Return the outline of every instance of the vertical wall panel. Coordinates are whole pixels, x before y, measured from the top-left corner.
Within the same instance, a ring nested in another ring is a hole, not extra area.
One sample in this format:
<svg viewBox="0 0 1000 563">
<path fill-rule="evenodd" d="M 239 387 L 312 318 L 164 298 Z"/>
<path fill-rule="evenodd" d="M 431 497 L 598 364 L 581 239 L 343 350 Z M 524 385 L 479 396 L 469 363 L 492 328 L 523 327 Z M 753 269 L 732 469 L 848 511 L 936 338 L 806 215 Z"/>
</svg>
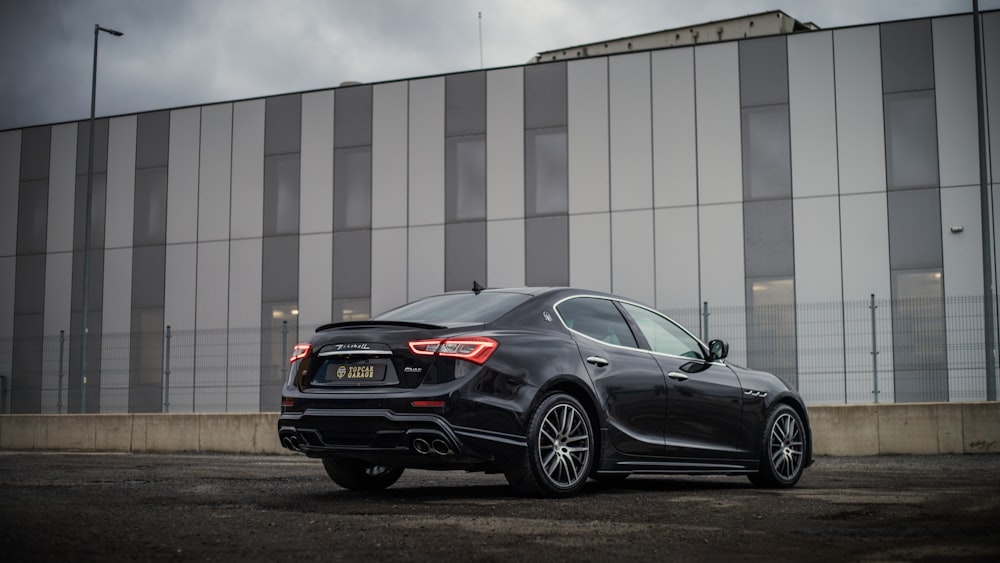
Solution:
<svg viewBox="0 0 1000 563">
<path fill-rule="evenodd" d="M 735 42 L 702 46 L 695 48 L 695 55 L 698 182 L 699 203 L 705 204 L 742 201 L 742 157 L 738 46 Z"/>
<path fill-rule="evenodd" d="M 59 343 L 58 336 L 61 329 L 65 333 L 62 388 L 62 413 L 67 411 L 67 393 L 69 377 L 69 358 L 72 282 L 72 253 L 48 253 L 46 260 L 44 330 L 43 352 L 45 360 L 43 368 L 42 395 L 42 412 L 57 412 L 59 379 Z M 5 338 L 0 330 L 0 340 Z M 5 370 L 1 362 L 0 370 Z"/>
<path fill-rule="evenodd" d="M 567 68 L 568 170 L 569 187 L 568 202 L 570 214 L 609 211 L 610 200 L 608 74 L 608 59 L 603 57 L 568 62 Z M 573 260 L 571 259 L 571 279 L 573 279 Z"/>
<path fill-rule="evenodd" d="M 680 312 L 699 308 L 699 260 L 697 239 L 698 231 L 698 222 L 697 209 L 693 207 L 677 207 L 679 208 L 659 209 L 654 212 L 656 295 L 655 305 L 659 310 L 666 311 L 697 334 L 699 327 L 699 318 L 696 314 L 692 317 Z"/>
<path fill-rule="evenodd" d="M 521 67 L 487 71 L 486 145 L 487 219 L 503 219 L 524 217 L 524 113 L 523 72 Z"/>
<path fill-rule="evenodd" d="M 403 82 L 374 85 L 372 96 L 372 228 L 405 226 L 407 222 L 407 168 L 408 82 Z"/>
<path fill-rule="evenodd" d="M 444 88 L 445 82 L 442 77 L 410 81 L 409 116 L 409 154 L 408 159 L 409 181 L 409 225 L 433 225 L 444 223 Z"/>
<path fill-rule="evenodd" d="M 171 412 L 191 412 L 193 407 L 194 357 L 197 284 L 197 244 L 175 244 L 166 246 L 165 269 L 164 326 L 170 326 L 172 331 L 170 360 L 171 364 L 170 382 L 164 381 Z"/>
<path fill-rule="evenodd" d="M 979 179 L 979 163 L 975 61 L 972 20 L 970 15 L 932 20 L 939 160 L 940 182 L 941 187 L 977 184 Z"/>
<path fill-rule="evenodd" d="M 652 132 L 654 203 L 656 207 L 693 205 L 697 203 L 697 169 L 695 99 L 694 48 L 682 48 L 652 52 Z"/>
<path fill-rule="evenodd" d="M 789 102 L 792 168 L 792 191 L 794 197 L 838 194 L 836 101 L 835 96 L 833 47 L 832 32 L 821 32 L 788 36 L 788 58 Z"/>
<path fill-rule="evenodd" d="M 229 249 L 229 272 L 228 351 L 226 383 L 227 387 L 225 410 L 231 412 L 257 411 L 260 400 L 260 337 L 257 329 L 260 325 L 261 288 L 262 280 L 262 241 L 259 237 L 251 239 L 231 241 Z"/>
<path fill-rule="evenodd" d="M 198 224 L 200 140 L 201 108 L 189 108 L 172 111 L 170 117 L 167 211 L 167 243 L 192 242 L 197 241 Z"/>
<path fill-rule="evenodd" d="M 407 261 L 408 282 L 407 289 L 407 300 L 411 301 L 426 296 L 444 292 L 444 225 L 433 226 L 410 227 L 408 232 Z"/>
<path fill-rule="evenodd" d="M 231 240 L 229 252 L 228 324 L 229 328 L 256 328 L 260 320 L 259 309 L 261 301 L 262 263 L 262 243 L 260 238 L 243 240 Z"/>
<path fill-rule="evenodd" d="M 236 103 L 233 110 L 232 183 L 232 201 L 230 210 L 232 223 L 230 237 L 235 238 L 261 237 L 262 233 L 263 201 L 263 156 L 265 112 L 265 100 L 259 99 Z"/>
<path fill-rule="evenodd" d="M 487 222 L 487 286 L 492 287 L 520 287 L 525 285 L 525 228 L 523 219 L 510 219 L 508 220 L 496 220 Z"/>
<path fill-rule="evenodd" d="M 720 338 L 730 343 L 732 362 L 745 366 L 746 356 L 745 303 L 746 298 L 744 265 L 743 220 L 742 204 L 726 204 L 722 205 L 702 206 L 699 211 L 700 269 L 701 297 L 718 315 L 721 307 L 726 316 L 716 316 L 714 325 L 710 320 L 709 339 Z M 741 190 L 741 181 L 737 178 L 736 185 Z"/>
<path fill-rule="evenodd" d="M 123 248 L 132 246 L 135 182 L 136 127 L 137 122 L 136 115 L 111 119 L 109 126 L 107 188 L 107 217 L 114 219 L 106 221 L 105 248 Z"/>
<path fill-rule="evenodd" d="M 877 191 L 884 191 L 886 183 L 880 42 L 878 26 L 838 30 L 834 32 L 837 120 L 840 192 L 844 194 Z"/>
<path fill-rule="evenodd" d="M 14 309 L 16 256 L 0 256 L 0 374 L 10 378 L 13 362 L 13 325 Z M 9 412 L 5 397 L 0 397 L 0 411 L 5 413 Z"/>
<path fill-rule="evenodd" d="M 982 14 L 983 64 L 984 69 L 985 89 L 987 94 L 986 107 L 990 125 L 987 132 L 989 161 L 990 159 L 989 176 L 989 182 L 995 184 L 1000 180 L 1000 149 L 1000 126 L 996 125 L 1000 115 L 1000 10 Z"/>
<path fill-rule="evenodd" d="M 608 213 L 591 213 L 569 216 L 569 282 L 570 286 L 600 291 L 611 292 L 612 270 L 603 266 L 612 262 L 611 247 L 611 219 Z"/>
<path fill-rule="evenodd" d="M 48 252 L 58 252 L 71 251 L 73 247 L 73 222 L 75 195 L 77 139 L 77 123 L 52 126 L 51 140 L 47 233 L 46 243 Z"/>
<path fill-rule="evenodd" d="M 375 316 L 390 309 L 403 304 L 407 302 L 407 263 L 403 260 L 388 257 L 397 257 L 407 246 L 407 230 L 403 228 L 373 230 L 371 242 L 372 246 L 371 301 L 371 315 Z"/>
<path fill-rule="evenodd" d="M 613 292 L 648 304 L 655 302 L 654 243 L 650 235 L 653 231 L 653 212 L 648 210 L 611 212 L 611 263 L 612 267 L 611 278 Z"/>
<path fill-rule="evenodd" d="M 104 268 L 100 394 L 100 412 L 128 412 L 130 352 L 131 338 L 132 248 L 110 248 L 105 251 Z M 110 149 L 114 146 L 114 125 L 112 120 L 111 132 Z M 113 155 L 109 162 L 109 178 L 113 173 Z"/>
<path fill-rule="evenodd" d="M 0 132 L 0 256 L 12 256 L 16 253 L 18 196 L 20 172 L 21 131 L 14 131 Z M 12 299 L 13 295 L 13 289 L 10 294 Z"/>
<path fill-rule="evenodd" d="M 195 348 L 195 379 L 194 408 L 196 412 L 224 411 L 226 406 L 225 388 L 226 384 L 227 356 L 224 350 L 228 317 L 229 263 L 229 241 L 198 243 L 197 266 L 197 293 L 196 322 L 197 332 Z"/>
<path fill-rule="evenodd" d="M 300 333 L 305 334 L 311 329 L 331 321 L 332 299 L 330 272 L 332 272 L 333 248 L 333 236 L 330 232 L 300 236 L 299 284 L 298 297 Z M 397 256 L 406 245 L 401 245 L 392 249 L 386 256 Z M 406 265 L 402 259 L 391 259 L 387 261 Z M 405 284 L 405 274 L 403 278 Z"/>
<path fill-rule="evenodd" d="M 611 187 L 611 208 L 616 211 L 652 208 L 652 151 L 650 65 L 649 52 L 610 57 L 609 61 L 610 155 Z"/>
<path fill-rule="evenodd" d="M 333 217 L 329 210 L 333 208 L 333 169 L 334 91 L 326 91 L 306 93 L 302 95 L 301 153 L 300 204 L 300 233 L 331 232 Z"/>
<path fill-rule="evenodd" d="M 232 132 L 232 103 L 202 107 L 198 204 L 198 241 L 215 241 L 229 239 L 230 203 L 231 146 Z"/>
</svg>

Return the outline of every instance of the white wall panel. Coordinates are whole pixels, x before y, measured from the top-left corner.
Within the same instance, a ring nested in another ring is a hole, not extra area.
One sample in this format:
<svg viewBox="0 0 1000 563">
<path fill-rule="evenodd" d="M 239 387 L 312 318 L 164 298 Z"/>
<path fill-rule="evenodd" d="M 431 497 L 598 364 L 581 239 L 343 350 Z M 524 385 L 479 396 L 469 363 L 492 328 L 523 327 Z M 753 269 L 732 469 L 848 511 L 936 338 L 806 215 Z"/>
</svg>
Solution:
<svg viewBox="0 0 1000 563">
<path fill-rule="evenodd" d="M 940 185 L 944 187 L 977 184 L 979 179 L 978 125 L 972 16 L 932 19 L 934 58 L 935 88 L 939 159 Z"/>
<path fill-rule="evenodd" d="M 611 208 L 614 211 L 652 208 L 652 174 L 651 85 L 649 52 L 609 57 L 610 155 L 611 187 Z"/>
<path fill-rule="evenodd" d="M 112 248 L 105 251 L 104 258 L 104 274 L 101 349 L 101 366 L 100 389 L 101 412 L 128 412 L 131 327 L 131 310 L 132 248 Z"/>
<path fill-rule="evenodd" d="M 655 300 L 655 283 L 653 229 L 653 212 L 648 210 L 611 212 L 611 283 L 613 292 L 652 305 Z"/>
<path fill-rule="evenodd" d="M 236 103 L 233 107 L 232 181 L 231 226 L 230 237 L 235 238 L 262 237 L 263 211 L 263 163 L 265 124 L 265 100 L 257 99 Z"/>
<path fill-rule="evenodd" d="M 407 288 L 407 300 L 411 301 L 422 297 L 444 292 L 444 225 L 433 226 L 410 227 L 408 231 L 407 274 L 408 281 Z"/>
<path fill-rule="evenodd" d="M 59 396 L 58 392 L 59 382 L 59 343 L 58 336 L 61 329 L 65 334 L 62 391 L 63 412 L 66 412 L 69 364 L 72 281 L 72 252 L 50 253 L 46 257 L 44 328 L 43 355 L 48 361 L 43 362 L 42 387 L 42 412 L 58 412 Z M 0 363 L 0 373 L 4 373 L 3 368 Z"/>
<path fill-rule="evenodd" d="M 198 241 L 212 241 L 227 240 L 229 236 L 231 177 L 232 104 L 203 106 L 201 119 L 200 166 L 198 200 Z"/>
<path fill-rule="evenodd" d="M 444 217 L 444 77 L 410 81 L 409 116 L 409 154 L 408 159 L 409 181 L 409 225 L 428 225 L 443 224 Z"/>
<path fill-rule="evenodd" d="M 568 179 L 569 183 L 568 206 L 570 214 L 609 211 L 610 202 L 609 119 L 608 92 L 608 60 L 605 56 L 569 62 L 567 66 L 568 158 Z M 573 278 L 571 258 L 571 279 Z"/>
<path fill-rule="evenodd" d="M 705 204 L 742 201 L 742 159 L 738 43 L 724 43 L 697 47 L 694 52 L 696 87 L 697 150 L 699 202 Z"/>
<path fill-rule="evenodd" d="M 523 72 L 520 67 L 487 71 L 487 104 L 486 113 L 487 141 L 486 178 L 487 218 L 491 220 L 524 217 L 524 137 Z M 571 202 L 573 187 L 570 191 Z"/>
<path fill-rule="evenodd" d="M 195 397 L 194 409 L 199 412 L 225 411 L 225 394 L 228 356 L 223 346 L 228 342 L 226 333 L 228 318 L 229 264 L 229 241 L 198 243 L 196 327 L 194 384 L 198 390 Z"/>
<path fill-rule="evenodd" d="M 694 48 L 679 48 L 652 52 L 652 132 L 654 203 L 656 207 L 695 205 L 697 201 L 697 158 L 695 109 Z"/>
<path fill-rule="evenodd" d="M 197 240 L 198 223 L 200 136 L 201 116 L 201 108 L 189 108 L 171 111 L 170 116 L 169 151 L 167 189 L 167 243 L 192 242 Z"/>
<path fill-rule="evenodd" d="M 301 235 L 299 241 L 299 288 L 298 293 L 299 321 L 300 327 L 313 327 L 330 322 L 332 307 L 332 290 L 331 285 L 333 250 L 333 233 L 318 233 L 320 234 Z M 392 256 L 398 256 L 404 246 L 400 246 Z M 391 261 L 404 263 L 400 258 Z"/>
<path fill-rule="evenodd" d="M 262 242 L 260 238 L 231 241 L 229 250 L 228 327 L 233 328 L 254 328 L 259 326 L 261 321 L 262 248 Z"/>
<path fill-rule="evenodd" d="M 407 170 L 408 82 L 403 82 L 374 85 L 372 96 L 372 224 L 373 228 L 406 226 L 407 221 Z"/>
<path fill-rule="evenodd" d="M 197 284 L 197 244 L 176 244 L 166 246 L 165 272 L 164 320 L 165 326 L 171 326 L 171 372 L 167 399 L 170 404 L 170 412 L 192 412 L 192 386 L 194 379 L 194 357 Z"/>
<path fill-rule="evenodd" d="M 403 249 L 407 249 L 407 231 L 404 227 L 403 228 L 377 229 L 372 231 L 372 270 L 371 305 L 370 310 L 373 317 L 392 308 L 407 303 L 407 263 L 400 259 Z"/>
<path fill-rule="evenodd" d="M 831 31 L 788 36 L 788 59 L 789 99 L 793 193 L 795 197 L 826 195 L 834 195 L 838 193 L 836 101 L 835 97 L 833 43 Z"/>
<path fill-rule="evenodd" d="M 884 191 L 886 182 L 880 40 L 878 26 L 834 30 L 834 49 L 840 190 L 842 194 Z"/>
<path fill-rule="evenodd" d="M 688 310 L 697 310 L 700 306 L 699 292 L 698 249 L 698 216 L 696 207 L 677 207 L 656 210 L 654 214 L 656 273 L 656 296 L 655 305 L 659 310 L 666 311 L 693 331 L 697 333 L 699 329 L 699 318 L 682 312 Z"/>
<path fill-rule="evenodd" d="M 110 119 L 108 146 L 107 195 L 107 218 L 105 230 L 105 248 L 123 248 L 132 246 L 135 182 L 136 130 L 137 120 L 135 115 Z"/>
<path fill-rule="evenodd" d="M 989 125 L 987 133 L 988 137 L 988 151 L 990 163 L 989 174 L 989 182 L 994 184 L 1000 181 L 1000 150 L 1000 102 L 1000 10 L 982 14 L 983 63 L 985 83 L 987 96 L 986 103 Z"/>
<path fill-rule="evenodd" d="M 520 287 L 525 285 L 525 227 L 523 219 L 487 221 L 487 286 L 492 287 Z"/>
<path fill-rule="evenodd" d="M 16 254 L 18 200 L 20 171 L 20 143 L 21 133 L 18 129 L 14 131 L 0 132 L 0 256 L 12 256 Z M 13 296 L 13 285 L 9 295 Z"/>
<path fill-rule="evenodd" d="M 331 232 L 333 219 L 333 177 L 334 111 L 335 95 L 333 90 L 322 91 L 302 94 L 300 165 L 301 169 L 300 184 L 300 233 Z"/>
<path fill-rule="evenodd" d="M 569 215 L 569 284 L 574 287 L 607 292 L 611 292 L 611 268 L 607 267 L 611 263 L 611 216 L 607 213 L 592 213 L 579 215 Z"/>
<path fill-rule="evenodd" d="M 741 203 L 706 206 L 699 207 L 700 272 L 701 300 L 707 303 L 717 316 L 709 319 L 709 339 L 720 338 L 730 343 L 730 359 L 741 366 L 746 363 L 745 276 L 743 228 L 743 207 Z"/>
<path fill-rule="evenodd" d="M 53 126 L 51 132 L 51 144 L 48 201 L 47 236 L 46 243 L 48 252 L 56 252 L 71 251 L 73 247 L 73 233 L 75 194 L 77 146 L 77 123 L 71 123 Z"/>
</svg>

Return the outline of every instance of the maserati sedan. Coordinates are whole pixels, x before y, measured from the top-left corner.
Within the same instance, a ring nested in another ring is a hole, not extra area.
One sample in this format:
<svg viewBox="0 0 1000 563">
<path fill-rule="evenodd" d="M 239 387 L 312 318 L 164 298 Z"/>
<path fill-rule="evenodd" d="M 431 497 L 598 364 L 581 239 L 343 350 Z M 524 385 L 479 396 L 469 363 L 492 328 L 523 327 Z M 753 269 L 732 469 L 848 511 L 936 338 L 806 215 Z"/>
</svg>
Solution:
<svg viewBox="0 0 1000 563">
<path fill-rule="evenodd" d="M 564 497 L 580 491 L 588 479 L 619 480 L 631 474 L 707 474 L 746 475 L 756 487 L 792 487 L 812 461 L 810 426 L 802 398 L 775 376 L 727 363 L 728 345 L 719 339 L 705 344 L 669 318 L 647 306 L 610 294 L 566 288 L 485 289 L 474 283 L 473 291 L 447 293 L 414 301 L 366 321 L 344 322 L 321 326 L 309 340 L 294 347 L 288 378 L 283 387 L 278 433 L 284 447 L 320 459 L 334 482 L 351 490 L 378 490 L 391 486 L 407 468 L 501 472 L 518 493 L 534 496 Z"/>
</svg>

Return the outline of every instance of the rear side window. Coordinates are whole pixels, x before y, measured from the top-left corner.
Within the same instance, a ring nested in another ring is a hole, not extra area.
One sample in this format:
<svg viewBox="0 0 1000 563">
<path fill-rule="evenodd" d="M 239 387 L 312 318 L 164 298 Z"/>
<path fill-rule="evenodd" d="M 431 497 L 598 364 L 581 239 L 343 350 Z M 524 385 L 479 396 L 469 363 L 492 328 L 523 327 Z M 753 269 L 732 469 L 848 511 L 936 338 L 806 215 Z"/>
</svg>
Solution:
<svg viewBox="0 0 1000 563">
<path fill-rule="evenodd" d="M 477 295 L 473 293 L 463 293 L 447 294 L 430 297 L 407 304 L 377 316 L 372 320 L 393 321 L 420 322 L 433 324 L 438 323 L 469 322 L 486 324 L 492 322 L 530 298 L 530 295 L 518 293 L 484 292 Z"/>
<path fill-rule="evenodd" d="M 558 304 L 556 308 L 565 325 L 575 331 L 605 343 L 629 347 L 638 348 L 637 343 L 627 323 L 613 302 L 606 299 L 581 297 L 570 299 Z"/>
</svg>

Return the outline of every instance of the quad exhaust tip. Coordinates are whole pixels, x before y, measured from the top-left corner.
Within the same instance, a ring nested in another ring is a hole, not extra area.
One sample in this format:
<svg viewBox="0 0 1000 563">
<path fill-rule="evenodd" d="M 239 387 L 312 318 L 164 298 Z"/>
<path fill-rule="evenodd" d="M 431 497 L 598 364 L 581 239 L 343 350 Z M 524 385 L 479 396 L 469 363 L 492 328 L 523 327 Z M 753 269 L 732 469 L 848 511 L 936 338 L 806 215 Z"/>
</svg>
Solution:
<svg viewBox="0 0 1000 563">
<path fill-rule="evenodd" d="M 443 439 L 439 438 L 435 438 L 430 441 L 421 437 L 413 439 L 412 446 L 413 450 L 422 455 L 434 455 L 443 456 L 452 455 L 454 452 L 448 443 Z"/>
<path fill-rule="evenodd" d="M 431 446 L 425 439 L 421 438 L 416 438 L 413 442 L 413 449 L 418 453 L 424 455 L 428 455 L 431 451 Z"/>
</svg>

